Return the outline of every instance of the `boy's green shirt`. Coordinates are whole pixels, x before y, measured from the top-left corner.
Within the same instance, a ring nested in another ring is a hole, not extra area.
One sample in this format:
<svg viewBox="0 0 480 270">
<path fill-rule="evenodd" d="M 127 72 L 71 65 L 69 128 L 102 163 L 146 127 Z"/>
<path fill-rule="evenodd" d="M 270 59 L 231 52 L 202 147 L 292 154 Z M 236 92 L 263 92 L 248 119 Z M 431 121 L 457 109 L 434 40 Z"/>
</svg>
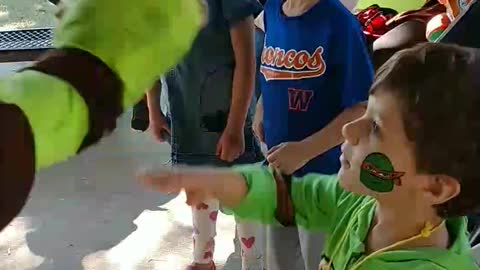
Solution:
<svg viewBox="0 0 480 270">
<path fill-rule="evenodd" d="M 297 225 L 307 229 L 325 232 L 328 236 L 323 254 L 324 262 L 332 261 L 332 267 L 322 269 L 345 270 L 351 269 L 365 257 L 364 253 L 365 249 L 364 243 L 370 227 L 376 204 L 372 198 L 355 195 L 344 190 L 339 186 L 336 175 L 309 174 L 301 178 L 294 178 L 291 187 L 291 197 L 295 211 L 295 220 Z M 466 230 L 466 220 L 462 218 L 447 219 L 447 226 L 453 243 L 448 250 L 429 248 L 389 251 L 373 256 L 360 265 L 356 270 L 385 270 L 390 269 L 407 270 L 479 270 L 472 258 Z M 234 214 L 241 219 L 261 221 L 266 224 L 279 224 L 275 218 L 276 202 L 276 187 L 272 172 L 268 168 L 255 165 L 248 165 L 234 168 L 235 171 L 241 173 L 244 177 L 249 190 L 247 195 L 240 205 L 233 209 Z M 346 228 L 351 221 L 351 229 Z"/>
</svg>

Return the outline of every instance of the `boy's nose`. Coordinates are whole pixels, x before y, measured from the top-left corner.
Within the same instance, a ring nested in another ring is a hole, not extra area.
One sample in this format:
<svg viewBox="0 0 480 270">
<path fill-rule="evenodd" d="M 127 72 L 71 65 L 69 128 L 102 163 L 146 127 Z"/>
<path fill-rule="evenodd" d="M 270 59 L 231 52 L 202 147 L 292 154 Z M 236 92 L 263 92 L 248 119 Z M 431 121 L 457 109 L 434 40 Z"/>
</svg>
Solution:
<svg viewBox="0 0 480 270">
<path fill-rule="evenodd" d="M 345 140 L 349 142 L 350 144 L 354 145 L 358 144 L 359 140 L 364 132 L 363 130 L 362 132 L 362 128 L 364 120 L 361 118 L 355 120 L 344 125 L 342 129 L 342 134 Z"/>
</svg>

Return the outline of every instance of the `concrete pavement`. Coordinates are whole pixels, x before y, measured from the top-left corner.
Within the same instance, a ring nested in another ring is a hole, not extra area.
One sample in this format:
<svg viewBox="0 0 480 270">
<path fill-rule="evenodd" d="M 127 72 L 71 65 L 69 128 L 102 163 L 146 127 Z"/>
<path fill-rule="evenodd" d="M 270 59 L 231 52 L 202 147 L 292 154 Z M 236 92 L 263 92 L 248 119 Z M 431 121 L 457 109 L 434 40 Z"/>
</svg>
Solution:
<svg viewBox="0 0 480 270">
<path fill-rule="evenodd" d="M 25 270 L 29 269 L 48 270 L 82 269 L 95 270 L 171 269 L 180 270 L 190 261 L 191 247 L 191 216 L 189 208 L 185 205 L 183 195 L 176 198 L 143 190 L 134 180 L 134 174 L 137 169 L 148 164 L 156 164 L 160 166 L 168 162 L 168 146 L 155 144 L 146 134 L 136 134 L 128 128 L 129 114 L 120 121 L 121 126 L 118 131 L 99 145 L 82 155 L 46 170 L 40 172 L 29 202 L 20 216 L 0 234 L 0 270 Z M 239 269 L 238 255 L 234 253 L 234 223 L 231 217 L 219 215 L 216 258 L 218 264 L 229 270 Z"/>
<path fill-rule="evenodd" d="M 54 25 L 55 21 L 54 14 L 55 10 L 55 6 L 54 6 L 46 0 L 2 0 L 0 3 L 0 31 L 7 30 L 29 28 L 50 27 Z"/>
</svg>

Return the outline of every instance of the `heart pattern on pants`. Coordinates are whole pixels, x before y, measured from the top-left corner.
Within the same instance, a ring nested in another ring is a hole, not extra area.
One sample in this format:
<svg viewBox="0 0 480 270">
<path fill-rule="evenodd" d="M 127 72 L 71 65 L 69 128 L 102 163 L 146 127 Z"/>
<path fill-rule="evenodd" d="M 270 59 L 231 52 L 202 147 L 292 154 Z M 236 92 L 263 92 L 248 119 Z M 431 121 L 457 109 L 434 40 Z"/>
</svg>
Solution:
<svg viewBox="0 0 480 270">
<path fill-rule="evenodd" d="M 210 213 L 209 216 L 212 221 L 216 221 L 218 216 L 218 211 L 214 211 Z"/>
<path fill-rule="evenodd" d="M 244 246 L 249 249 L 254 245 L 255 241 L 255 237 L 246 238 L 242 237 L 241 240 Z"/>
<path fill-rule="evenodd" d="M 210 251 L 206 252 L 204 254 L 204 259 L 214 258 L 213 257 L 213 253 Z"/>
</svg>

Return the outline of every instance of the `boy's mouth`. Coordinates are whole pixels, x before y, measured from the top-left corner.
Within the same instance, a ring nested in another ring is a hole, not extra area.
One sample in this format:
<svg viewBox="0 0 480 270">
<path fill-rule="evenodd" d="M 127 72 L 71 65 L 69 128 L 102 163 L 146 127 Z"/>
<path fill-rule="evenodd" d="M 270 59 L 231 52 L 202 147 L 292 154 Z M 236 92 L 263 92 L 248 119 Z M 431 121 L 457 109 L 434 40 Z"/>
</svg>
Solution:
<svg viewBox="0 0 480 270">
<path fill-rule="evenodd" d="M 345 157 L 343 153 L 342 154 L 340 157 L 341 166 L 345 169 L 349 169 L 350 167 L 350 163 Z"/>
<path fill-rule="evenodd" d="M 344 142 L 341 146 L 341 153 L 342 153 L 339 159 L 341 164 L 341 167 L 345 169 L 349 169 L 351 166 L 351 165 L 349 161 L 346 156 L 347 150 L 347 142 Z"/>
<path fill-rule="evenodd" d="M 344 142 L 341 146 L 341 153 L 343 154 L 344 153 L 347 146 L 346 147 L 346 142 Z"/>
</svg>

